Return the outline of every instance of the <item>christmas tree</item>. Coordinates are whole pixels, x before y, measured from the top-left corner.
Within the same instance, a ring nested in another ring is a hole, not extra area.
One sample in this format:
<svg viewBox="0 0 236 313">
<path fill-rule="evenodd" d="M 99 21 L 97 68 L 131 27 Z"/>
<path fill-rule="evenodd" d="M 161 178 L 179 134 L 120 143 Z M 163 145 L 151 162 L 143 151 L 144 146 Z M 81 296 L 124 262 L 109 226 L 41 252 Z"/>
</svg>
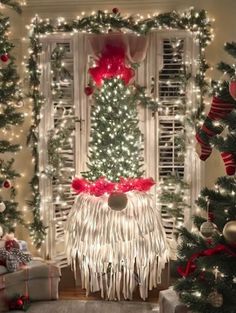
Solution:
<svg viewBox="0 0 236 313">
<path fill-rule="evenodd" d="M 21 215 L 17 208 L 18 204 L 14 201 L 16 193 L 16 190 L 14 186 L 14 178 L 21 176 L 13 169 L 14 159 L 11 157 L 12 153 L 16 153 L 20 149 L 20 145 L 14 144 L 10 134 L 9 134 L 15 126 L 20 125 L 23 121 L 23 114 L 17 112 L 17 106 L 22 105 L 22 96 L 19 84 L 19 80 L 16 69 L 14 57 L 12 56 L 11 52 L 14 47 L 8 38 L 8 34 L 10 25 L 8 17 L 4 17 L 1 13 L 0 18 L 0 98 L 0 131 L 1 135 L 0 146 L 0 219 L 1 233 L 3 228 L 6 231 L 13 231 L 18 222 L 23 223 Z"/>
<path fill-rule="evenodd" d="M 196 232 L 191 232 L 184 228 L 180 229 L 180 235 L 182 240 L 179 249 L 179 262 L 178 271 L 182 278 L 178 280 L 175 288 L 179 292 L 181 300 L 189 307 L 192 312 L 207 313 L 231 313 L 235 312 L 236 302 L 236 269 L 235 265 L 236 257 L 236 181 L 235 177 L 226 176 L 218 178 L 214 190 L 207 188 L 203 189 L 197 202 L 198 206 L 206 211 L 206 215 L 194 216 L 194 223 L 197 229 Z M 230 84 L 226 81 L 213 82 L 213 99 L 211 108 L 205 121 L 201 128 L 198 132 L 196 137 L 200 147 L 200 157 L 203 161 L 210 155 L 213 147 L 217 148 L 221 153 L 222 158 L 225 164 L 226 173 L 234 176 L 236 167 L 235 163 L 236 151 L 236 109 L 235 65 L 229 65 L 222 62 L 218 65 L 218 69 L 228 76 L 231 80 Z M 227 43 L 224 48 L 232 57 L 236 58 L 236 43 Z M 228 132 L 221 133 L 226 128 Z"/>
<path fill-rule="evenodd" d="M 122 179 L 128 179 L 125 184 L 130 186 L 136 184 L 137 188 L 144 190 L 147 185 L 151 184 L 149 188 L 154 184 L 146 179 L 137 181 L 131 180 L 141 177 L 143 173 L 142 168 L 143 164 L 142 149 L 142 135 L 139 129 L 139 125 L 137 105 L 140 104 L 150 108 L 154 113 L 157 109 L 158 103 L 146 94 L 145 88 L 131 83 L 134 75 L 134 71 L 131 64 L 127 64 L 125 53 L 123 48 L 114 46 L 107 44 L 104 48 L 100 57 L 97 61 L 96 66 L 88 69 L 92 80 L 91 84 L 85 88 L 85 92 L 88 96 L 93 94 L 94 101 L 91 110 L 91 125 L 88 162 L 87 164 L 88 170 L 81 175 L 88 181 L 77 181 L 73 186 L 76 191 L 84 191 L 85 186 L 81 188 L 81 183 L 86 185 L 90 182 L 98 181 L 99 188 L 106 184 L 105 180 L 112 182 L 121 182 Z M 143 187 L 138 183 L 145 184 Z M 108 188 L 113 188 L 110 184 Z"/>
<path fill-rule="evenodd" d="M 114 78 L 113 79 L 105 80 L 101 89 L 96 91 L 94 104 L 92 108 L 91 117 L 91 132 L 90 151 L 88 167 L 90 169 L 83 176 L 91 180 L 95 180 L 104 175 L 109 181 L 117 181 L 121 177 L 139 177 L 143 174 L 139 167 L 142 165 L 142 159 L 140 156 L 141 133 L 138 127 L 138 121 L 136 105 L 137 103 L 137 97 L 135 88 L 125 85 L 124 81 L 120 79 Z"/>
</svg>

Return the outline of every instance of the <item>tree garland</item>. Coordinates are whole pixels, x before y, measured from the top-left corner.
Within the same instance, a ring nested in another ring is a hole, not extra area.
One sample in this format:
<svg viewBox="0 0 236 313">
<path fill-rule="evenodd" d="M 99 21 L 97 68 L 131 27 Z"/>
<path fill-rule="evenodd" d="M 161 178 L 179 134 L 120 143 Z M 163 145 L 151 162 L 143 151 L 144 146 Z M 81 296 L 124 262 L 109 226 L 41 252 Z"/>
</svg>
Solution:
<svg viewBox="0 0 236 313">
<path fill-rule="evenodd" d="M 67 160 L 65 156 L 60 151 L 72 146 L 71 137 L 72 134 L 75 130 L 75 123 L 77 120 L 71 109 L 66 113 L 59 109 L 58 120 L 54 126 L 54 129 L 51 129 L 48 134 L 48 140 L 47 144 L 48 150 L 48 165 L 45 170 L 45 174 L 50 178 L 57 184 L 58 188 L 55 188 L 53 192 L 54 199 L 62 204 L 66 202 L 65 195 L 66 190 L 62 186 L 67 178 L 69 183 L 73 174 L 74 176 L 74 170 L 70 171 L 66 170 L 67 166 Z M 72 79 L 71 75 L 64 65 L 63 60 L 65 56 L 66 52 L 64 48 L 58 45 L 53 51 L 51 55 L 51 62 L 52 84 L 52 103 L 56 102 L 63 97 L 64 93 L 61 87 L 65 83 L 70 83 Z"/>
<path fill-rule="evenodd" d="M 30 130 L 27 139 L 27 144 L 31 146 L 34 163 L 34 174 L 30 183 L 32 190 L 32 200 L 28 200 L 28 204 L 32 211 L 33 220 L 30 226 L 30 233 L 33 238 L 35 246 L 40 249 L 46 235 L 46 228 L 41 220 L 40 213 L 40 199 L 41 201 L 39 190 L 39 175 L 38 173 L 39 159 L 37 146 L 39 141 L 38 126 L 40 122 L 40 111 L 43 103 L 44 103 L 42 94 L 39 90 L 40 80 L 40 71 L 38 67 L 39 60 L 39 56 L 41 51 L 41 46 L 39 38 L 39 29 L 35 18 L 35 22 L 33 25 L 33 34 L 30 38 L 31 47 L 32 51 L 30 57 L 28 61 L 29 77 L 30 88 L 29 95 L 33 102 L 33 117 L 32 115 L 33 123 L 30 128 Z"/>
<path fill-rule="evenodd" d="M 14 126 L 23 124 L 24 118 L 24 113 L 18 112 L 17 107 L 22 105 L 23 95 L 12 50 L 14 46 L 9 40 L 10 17 L 4 15 L 0 11 L 0 95 L 0 130 L 1 134 L 0 147 L 0 226 L 0 232 L 13 232 L 17 224 L 25 225 L 22 214 L 18 209 L 18 203 L 14 201 L 17 194 L 17 187 L 15 184 L 15 179 L 21 176 L 14 168 L 14 157 L 10 158 L 10 154 L 15 154 L 22 148 L 20 144 L 13 143 L 13 135 L 11 139 L 9 131 L 13 132 Z M 15 9 L 17 13 L 21 13 L 20 5 L 16 2 L 4 0 L 6 1 L 0 1 L 0 6 L 5 5 Z"/>
<path fill-rule="evenodd" d="M 99 11 L 89 16 L 83 16 L 71 21 L 66 22 L 64 18 L 60 18 L 55 22 L 48 20 L 42 20 L 37 16 L 33 19 L 29 28 L 30 48 L 28 63 L 28 67 L 30 86 L 30 90 L 29 95 L 33 103 L 33 121 L 28 138 L 28 143 L 32 148 L 32 153 L 35 160 L 35 173 L 32 179 L 31 184 L 33 192 L 33 198 L 31 202 L 33 213 L 33 222 L 31 226 L 32 233 L 36 246 L 40 247 L 46 232 L 40 218 L 39 172 L 38 165 L 38 154 L 37 147 L 39 139 L 38 128 L 40 120 L 40 111 L 44 101 L 42 93 L 40 91 L 40 78 L 41 72 L 39 66 L 39 58 L 43 48 L 39 39 L 50 34 L 68 32 L 72 34 L 78 32 L 97 33 L 105 33 L 116 30 L 124 32 L 132 32 L 140 35 L 144 35 L 155 29 L 159 30 L 164 29 L 176 29 L 185 30 L 194 33 L 199 43 L 199 71 L 195 77 L 195 81 L 199 92 L 198 102 L 198 110 L 191 116 L 192 124 L 195 126 L 201 117 L 203 111 L 204 105 L 203 97 L 207 90 L 207 83 L 205 77 L 205 73 L 208 68 L 205 58 L 204 52 L 205 48 L 212 40 L 211 23 L 204 10 L 198 11 L 192 8 L 182 13 L 172 12 L 155 15 L 146 19 L 139 17 L 136 18 L 132 16 L 127 17 L 123 17 L 115 7 L 111 12 Z M 157 110 L 153 102 L 150 106 L 153 111 Z M 187 73 L 185 77 L 187 80 Z"/>
</svg>

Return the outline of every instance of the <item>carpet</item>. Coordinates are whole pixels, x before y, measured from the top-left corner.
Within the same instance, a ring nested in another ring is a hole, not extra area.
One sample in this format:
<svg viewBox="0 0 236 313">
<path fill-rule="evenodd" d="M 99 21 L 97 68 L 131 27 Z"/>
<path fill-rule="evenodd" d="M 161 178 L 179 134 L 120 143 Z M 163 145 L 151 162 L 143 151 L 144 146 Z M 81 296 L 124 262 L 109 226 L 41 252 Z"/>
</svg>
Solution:
<svg viewBox="0 0 236 313">
<path fill-rule="evenodd" d="M 118 302 L 110 301 L 111 302 L 105 301 L 94 301 L 88 300 L 90 301 L 74 300 L 60 300 L 56 301 L 52 301 L 38 302 L 32 303 L 27 313 L 159 313 L 158 305 L 153 303 L 137 302 L 122 301 Z M 22 311 L 11 311 L 8 313 L 22 313 Z"/>
</svg>

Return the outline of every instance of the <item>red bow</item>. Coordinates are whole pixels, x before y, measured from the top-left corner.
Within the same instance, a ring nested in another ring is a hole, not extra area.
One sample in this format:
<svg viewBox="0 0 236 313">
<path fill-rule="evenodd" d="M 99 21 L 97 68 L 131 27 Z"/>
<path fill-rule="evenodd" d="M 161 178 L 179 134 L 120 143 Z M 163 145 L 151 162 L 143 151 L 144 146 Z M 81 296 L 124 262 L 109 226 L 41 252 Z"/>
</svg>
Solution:
<svg viewBox="0 0 236 313">
<path fill-rule="evenodd" d="M 186 277 L 193 272 L 194 272 L 197 267 L 195 263 L 195 260 L 203 256 L 211 256 L 219 253 L 224 252 L 229 255 L 232 256 L 236 257 L 236 253 L 231 250 L 226 246 L 222 244 L 220 244 L 216 246 L 217 247 L 207 249 L 198 253 L 193 254 L 188 261 L 186 266 L 184 270 L 180 265 L 177 269 L 178 273 L 183 277 Z M 235 248 L 236 248 L 236 246 L 231 246 Z"/>
<path fill-rule="evenodd" d="M 124 48 L 107 45 L 104 50 L 101 56 L 97 62 L 97 66 L 89 69 L 89 72 L 95 82 L 97 86 L 101 86 L 104 79 L 110 79 L 116 77 L 121 78 L 127 85 L 131 79 L 135 74 L 132 68 L 126 66 L 125 61 L 125 53 L 123 49 Z"/>
</svg>

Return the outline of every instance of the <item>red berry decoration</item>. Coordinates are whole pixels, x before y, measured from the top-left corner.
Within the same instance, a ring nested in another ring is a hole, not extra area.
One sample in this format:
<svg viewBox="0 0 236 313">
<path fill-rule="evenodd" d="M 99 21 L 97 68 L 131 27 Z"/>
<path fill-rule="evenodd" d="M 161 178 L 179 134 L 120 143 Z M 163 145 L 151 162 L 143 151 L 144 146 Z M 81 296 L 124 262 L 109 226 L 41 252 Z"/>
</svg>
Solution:
<svg viewBox="0 0 236 313">
<path fill-rule="evenodd" d="M 91 96 L 89 95 L 93 94 L 93 88 L 90 86 L 86 86 L 88 87 L 85 87 L 84 91 L 87 96 Z"/>
<path fill-rule="evenodd" d="M 0 58 L 2 62 L 7 62 L 9 59 L 9 55 L 7 53 L 2 55 L 1 54 Z"/>
<path fill-rule="evenodd" d="M 2 186 L 7 189 L 9 189 L 11 186 L 11 182 L 8 180 L 6 180 L 4 181 Z"/>
<path fill-rule="evenodd" d="M 18 308 L 22 308 L 23 304 L 23 300 L 22 299 L 18 299 L 16 302 L 16 304 Z"/>
<path fill-rule="evenodd" d="M 119 12 L 118 8 L 113 8 L 112 11 L 115 15 L 116 14 Z"/>
<path fill-rule="evenodd" d="M 213 212 L 209 212 L 208 215 L 208 219 L 212 222 L 213 222 L 215 217 Z"/>
</svg>

